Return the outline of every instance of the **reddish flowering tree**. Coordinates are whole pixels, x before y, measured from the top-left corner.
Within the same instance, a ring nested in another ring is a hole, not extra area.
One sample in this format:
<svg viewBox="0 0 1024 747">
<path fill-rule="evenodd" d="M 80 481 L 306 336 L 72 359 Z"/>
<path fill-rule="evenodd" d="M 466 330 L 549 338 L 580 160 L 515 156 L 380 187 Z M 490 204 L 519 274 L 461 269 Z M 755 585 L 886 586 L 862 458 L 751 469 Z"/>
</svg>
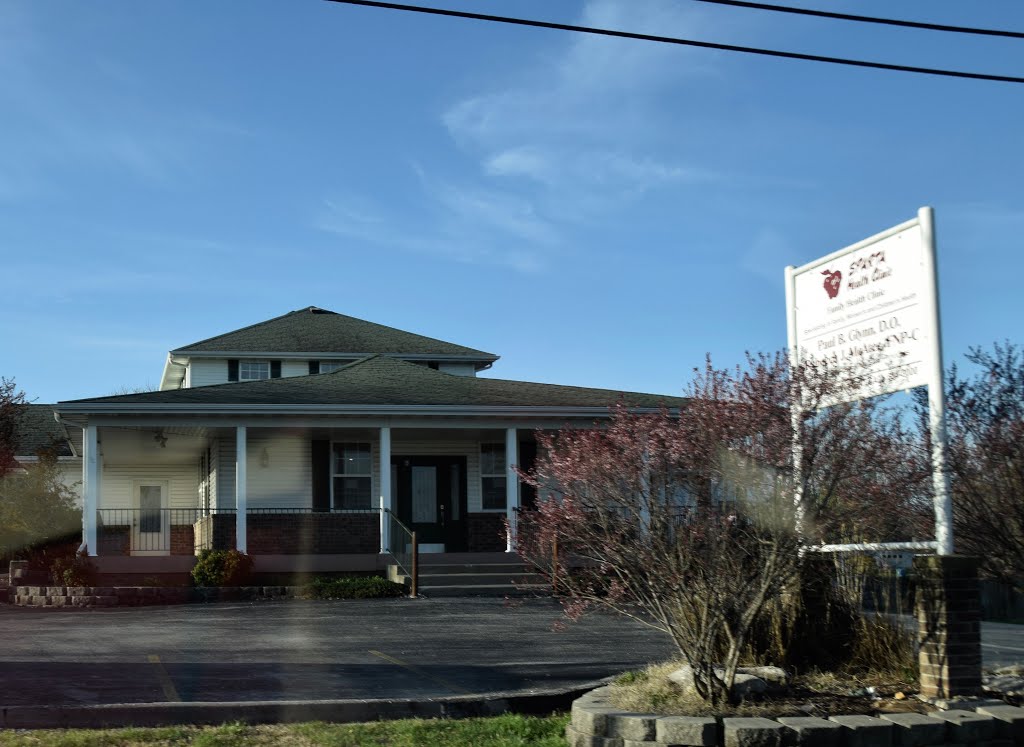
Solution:
<svg viewBox="0 0 1024 747">
<path fill-rule="evenodd" d="M 898 418 L 892 418 L 877 400 L 816 410 L 817 402 L 836 401 L 842 379 L 808 367 L 793 374 L 783 355 L 751 357 L 744 368 L 718 370 L 709 361 L 688 386 L 685 405 L 678 410 L 638 413 L 623 402 L 615 406 L 607 426 L 538 434 L 539 454 L 535 468 L 522 479 L 539 489 L 536 510 L 520 518 L 519 552 L 552 579 L 571 617 L 593 607 L 612 609 L 668 634 L 693 669 L 696 692 L 715 704 L 729 698 L 736 669 L 756 621 L 770 603 L 791 587 L 799 572 L 801 537 L 795 526 L 794 485 L 802 481 L 806 509 L 803 530 L 810 540 L 834 536 L 848 522 L 858 521 L 862 536 L 887 531 L 894 522 L 907 532 L 916 511 L 899 491 L 917 477 L 917 471 L 894 457 L 910 444 Z M 800 476 L 793 475 L 791 404 L 797 383 L 802 391 L 803 462 Z"/>
</svg>

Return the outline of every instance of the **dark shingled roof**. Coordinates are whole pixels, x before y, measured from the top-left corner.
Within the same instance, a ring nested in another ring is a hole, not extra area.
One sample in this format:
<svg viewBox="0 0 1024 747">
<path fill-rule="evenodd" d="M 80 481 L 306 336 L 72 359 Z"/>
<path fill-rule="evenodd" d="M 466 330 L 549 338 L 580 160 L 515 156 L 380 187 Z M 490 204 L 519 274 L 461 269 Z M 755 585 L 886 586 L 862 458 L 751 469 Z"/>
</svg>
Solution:
<svg viewBox="0 0 1024 747">
<path fill-rule="evenodd" d="M 658 395 L 454 375 L 386 356 L 371 356 L 330 373 L 78 400 L 61 404 L 98 403 L 136 404 L 255 405 L 273 404 L 292 405 L 439 405 L 468 406 L 608 407 L 621 400 L 639 407 L 679 406 L 683 399 Z"/>
<path fill-rule="evenodd" d="M 14 452 L 18 456 L 35 456 L 41 450 L 55 447 L 57 456 L 73 456 L 72 452 L 68 444 L 68 436 L 64 429 L 54 418 L 55 405 L 46 404 L 31 404 L 24 406 L 15 438 L 16 447 Z"/>
<path fill-rule="evenodd" d="M 365 355 L 376 354 L 462 356 L 476 360 L 497 360 L 493 354 L 381 325 L 315 307 L 311 307 L 288 313 L 282 316 L 178 348 L 171 353 L 207 352 L 354 353 Z"/>
</svg>

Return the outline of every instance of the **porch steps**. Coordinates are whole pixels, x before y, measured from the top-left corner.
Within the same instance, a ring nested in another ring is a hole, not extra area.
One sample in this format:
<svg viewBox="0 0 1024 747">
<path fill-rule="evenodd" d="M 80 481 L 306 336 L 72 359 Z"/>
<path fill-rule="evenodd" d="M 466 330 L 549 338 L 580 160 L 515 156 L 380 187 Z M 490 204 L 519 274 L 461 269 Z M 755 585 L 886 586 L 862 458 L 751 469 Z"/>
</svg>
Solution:
<svg viewBox="0 0 1024 747">
<path fill-rule="evenodd" d="M 549 588 L 541 576 L 532 572 L 525 563 L 431 563 L 421 562 L 419 573 L 419 593 L 427 597 L 487 596 L 517 596 L 546 594 Z"/>
</svg>

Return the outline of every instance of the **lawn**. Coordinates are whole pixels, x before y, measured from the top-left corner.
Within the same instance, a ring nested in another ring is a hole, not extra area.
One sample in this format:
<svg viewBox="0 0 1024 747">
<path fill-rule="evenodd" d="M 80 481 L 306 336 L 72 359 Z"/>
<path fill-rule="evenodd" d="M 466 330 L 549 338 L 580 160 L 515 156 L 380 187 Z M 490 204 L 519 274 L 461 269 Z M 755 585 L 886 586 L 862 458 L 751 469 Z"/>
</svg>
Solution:
<svg viewBox="0 0 1024 747">
<path fill-rule="evenodd" d="M 29 746 L 52 747 L 157 747 L 185 745 L 193 747 L 236 747 L 294 745 L 301 747 L 409 747 L 431 745 L 442 747 L 565 747 L 564 731 L 568 716 L 532 717 L 504 715 L 499 717 L 458 720 L 401 720 L 354 724 L 331 724 L 319 722 L 281 725 L 253 725 L 231 724 L 214 727 L 171 727 L 91 730 L 85 729 L 50 730 L 0 730 L 0 747 Z"/>
</svg>

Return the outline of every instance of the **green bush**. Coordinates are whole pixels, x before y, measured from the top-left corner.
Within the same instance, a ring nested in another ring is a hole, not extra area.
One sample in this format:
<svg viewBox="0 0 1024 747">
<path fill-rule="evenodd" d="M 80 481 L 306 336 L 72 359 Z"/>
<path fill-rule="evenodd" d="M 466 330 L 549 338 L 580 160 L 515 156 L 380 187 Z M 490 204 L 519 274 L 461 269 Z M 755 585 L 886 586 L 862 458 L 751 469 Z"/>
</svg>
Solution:
<svg viewBox="0 0 1024 747">
<path fill-rule="evenodd" d="M 400 597 L 406 594 L 405 586 L 377 576 L 367 577 L 316 578 L 304 589 L 304 597 L 311 599 L 359 599 Z"/>
<path fill-rule="evenodd" d="M 98 569 L 89 559 L 87 553 L 83 552 L 57 557 L 52 562 L 49 569 L 51 581 L 56 585 L 67 586 L 95 586 L 98 575 Z"/>
<path fill-rule="evenodd" d="M 242 586 L 247 584 L 252 576 L 253 561 L 251 557 L 236 550 L 213 550 L 205 549 L 200 551 L 197 562 L 192 570 L 192 577 L 196 586 Z"/>
</svg>

